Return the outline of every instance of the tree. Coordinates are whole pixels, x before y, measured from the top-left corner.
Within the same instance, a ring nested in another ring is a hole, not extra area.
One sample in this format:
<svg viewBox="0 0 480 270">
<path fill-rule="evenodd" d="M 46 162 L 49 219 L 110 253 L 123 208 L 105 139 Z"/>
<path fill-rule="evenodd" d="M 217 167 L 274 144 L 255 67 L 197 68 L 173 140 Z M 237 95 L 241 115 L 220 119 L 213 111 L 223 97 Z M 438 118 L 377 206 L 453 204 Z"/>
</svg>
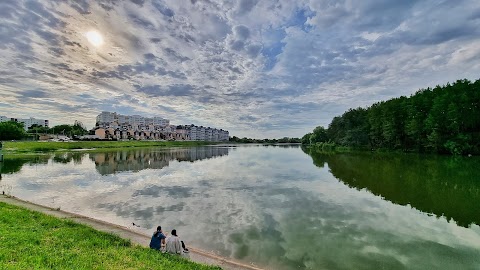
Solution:
<svg viewBox="0 0 480 270">
<path fill-rule="evenodd" d="M 75 121 L 74 125 L 72 125 L 64 124 L 55 126 L 50 129 L 49 132 L 56 134 L 61 134 L 67 136 L 79 136 L 83 135 L 88 134 L 88 131 L 81 122 L 77 121 Z"/>
<path fill-rule="evenodd" d="M 303 137 L 305 142 L 308 137 L 310 143 L 323 142 L 327 140 L 335 145 L 357 147 L 385 148 L 389 149 L 414 150 L 420 152 L 428 151 L 436 153 L 465 154 L 480 154 L 480 79 L 473 83 L 467 80 L 459 80 L 454 83 L 420 90 L 410 97 L 400 97 L 376 103 L 366 109 L 360 108 L 348 110 L 340 116 L 334 117 L 326 132 L 326 137 L 322 127 L 317 127 L 314 132 Z"/>
<path fill-rule="evenodd" d="M 328 137 L 327 132 L 325 128 L 321 126 L 319 126 L 315 128 L 311 136 L 310 137 L 310 144 L 314 144 L 318 142 L 326 142 L 328 141 Z"/>
<path fill-rule="evenodd" d="M 23 124 L 11 121 L 7 121 L 9 122 L 1 122 L 0 125 L 0 140 L 16 140 L 21 139 L 25 136 L 25 132 Z"/>
<path fill-rule="evenodd" d="M 49 129 L 46 127 L 40 125 L 34 124 L 32 126 L 28 128 L 27 133 L 39 134 L 46 133 L 47 133 Z"/>
<path fill-rule="evenodd" d="M 310 138 L 312 134 L 313 133 L 308 133 L 304 135 L 301 139 L 301 143 L 304 144 L 310 144 Z"/>
</svg>

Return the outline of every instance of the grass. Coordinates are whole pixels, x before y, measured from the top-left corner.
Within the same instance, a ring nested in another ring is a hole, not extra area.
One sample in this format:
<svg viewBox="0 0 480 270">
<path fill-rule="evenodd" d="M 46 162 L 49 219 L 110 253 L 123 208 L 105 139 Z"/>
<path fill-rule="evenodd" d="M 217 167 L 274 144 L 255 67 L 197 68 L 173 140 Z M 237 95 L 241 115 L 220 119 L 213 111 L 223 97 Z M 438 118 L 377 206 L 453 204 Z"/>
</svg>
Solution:
<svg viewBox="0 0 480 270">
<path fill-rule="evenodd" d="M 61 219 L 0 202 L 0 269 L 170 269 L 174 270 L 179 269 L 221 269 L 217 267 L 198 264 L 175 255 L 164 254 L 157 251 L 135 245 L 128 241 L 112 234 L 97 231 L 90 227 L 67 220 Z"/>
<path fill-rule="evenodd" d="M 189 146 L 197 146 L 211 144 L 215 144 L 212 142 L 190 141 L 85 141 L 63 142 L 52 142 L 30 141 L 20 141 L 16 142 L 5 142 L 3 149 L 5 152 L 14 153 L 37 152 L 46 152 L 60 150 L 86 149 L 111 148 L 119 148 L 117 149 L 135 147 L 166 147 Z"/>
</svg>

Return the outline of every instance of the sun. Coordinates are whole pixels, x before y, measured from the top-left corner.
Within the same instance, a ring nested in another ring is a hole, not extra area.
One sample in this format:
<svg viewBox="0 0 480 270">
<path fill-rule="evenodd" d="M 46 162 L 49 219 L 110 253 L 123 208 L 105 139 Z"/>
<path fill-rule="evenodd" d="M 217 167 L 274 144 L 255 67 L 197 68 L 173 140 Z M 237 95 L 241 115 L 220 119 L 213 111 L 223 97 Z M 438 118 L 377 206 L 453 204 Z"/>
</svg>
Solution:
<svg viewBox="0 0 480 270">
<path fill-rule="evenodd" d="M 87 39 L 93 46 L 97 47 L 101 46 L 104 42 L 102 35 L 97 31 L 95 30 L 94 30 L 87 32 L 85 35 Z"/>
</svg>

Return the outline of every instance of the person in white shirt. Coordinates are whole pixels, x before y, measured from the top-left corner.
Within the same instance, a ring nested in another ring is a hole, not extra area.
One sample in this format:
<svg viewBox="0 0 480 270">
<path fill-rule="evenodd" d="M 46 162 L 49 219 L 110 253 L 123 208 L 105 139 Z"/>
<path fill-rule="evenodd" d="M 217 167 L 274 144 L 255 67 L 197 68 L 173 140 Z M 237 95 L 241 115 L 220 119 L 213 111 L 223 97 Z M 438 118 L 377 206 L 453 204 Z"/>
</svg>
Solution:
<svg viewBox="0 0 480 270">
<path fill-rule="evenodd" d="M 172 254 L 181 254 L 183 249 L 184 254 L 189 252 L 189 251 L 185 246 L 184 242 L 180 240 L 175 229 L 173 229 L 170 236 L 166 238 L 166 247 L 165 251 Z"/>
</svg>

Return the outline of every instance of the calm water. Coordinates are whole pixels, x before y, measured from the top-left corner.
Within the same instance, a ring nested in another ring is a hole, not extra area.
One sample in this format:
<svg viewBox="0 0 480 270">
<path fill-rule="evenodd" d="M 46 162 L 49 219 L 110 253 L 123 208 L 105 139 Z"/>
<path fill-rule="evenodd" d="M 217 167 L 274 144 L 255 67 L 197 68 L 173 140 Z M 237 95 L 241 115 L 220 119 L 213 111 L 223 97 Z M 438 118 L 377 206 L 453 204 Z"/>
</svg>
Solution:
<svg viewBox="0 0 480 270">
<path fill-rule="evenodd" d="M 134 229 L 147 233 L 160 224 L 168 231 L 175 227 L 183 239 L 192 245 L 221 255 L 272 269 L 480 269 L 480 158 L 427 157 L 414 155 L 346 154 L 326 155 L 295 147 L 242 146 L 238 147 L 207 147 L 172 149 L 142 149 L 96 153 L 72 153 L 6 160 L 1 166 L 2 176 L 0 189 L 27 200 L 131 227 L 133 222 L 142 226 Z"/>
</svg>

